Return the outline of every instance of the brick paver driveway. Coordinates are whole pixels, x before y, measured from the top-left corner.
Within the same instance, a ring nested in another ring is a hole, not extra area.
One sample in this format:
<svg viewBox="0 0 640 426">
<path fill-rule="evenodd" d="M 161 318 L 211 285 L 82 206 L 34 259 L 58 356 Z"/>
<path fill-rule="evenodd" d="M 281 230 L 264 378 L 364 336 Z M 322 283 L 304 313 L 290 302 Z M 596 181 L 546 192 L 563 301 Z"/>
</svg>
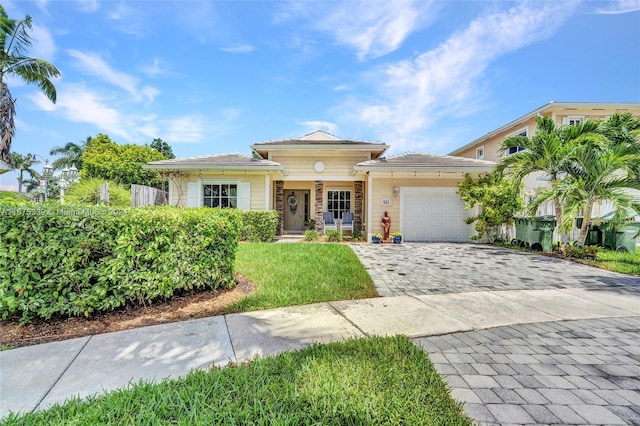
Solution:
<svg viewBox="0 0 640 426">
<path fill-rule="evenodd" d="M 515 317 L 513 325 L 438 336 L 413 339 L 430 357 L 452 391 L 454 397 L 463 402 L 466 413 L 479 424 L 621 424 L 640 425 L 640 316 L 618 317 L 523 324 Z M 351 246 L 370 273 L 381 296 L 411 296 L 482 291 L 519 290 L 539 290 L 561 288 L 607 288 L 640 301 L 640 277 L 626 276 L 562 260 L 483 245 L 436 243 L 405 243 L 400 245 L 355 245 Z"/>
<path fill-rule="evenodd" d="M 405 243 L 399 244 L 356 244 L 350 245 L 369 272 L 380 295 L 385 296 L 417 295 L 482 291 L 567 288 L 586 287 L 590 288 L 613 287 L 621 287 L 640 290 L 640 277 L 627 276 L 559 259 L 478 244 L 428 243 Z"/>
</svg>

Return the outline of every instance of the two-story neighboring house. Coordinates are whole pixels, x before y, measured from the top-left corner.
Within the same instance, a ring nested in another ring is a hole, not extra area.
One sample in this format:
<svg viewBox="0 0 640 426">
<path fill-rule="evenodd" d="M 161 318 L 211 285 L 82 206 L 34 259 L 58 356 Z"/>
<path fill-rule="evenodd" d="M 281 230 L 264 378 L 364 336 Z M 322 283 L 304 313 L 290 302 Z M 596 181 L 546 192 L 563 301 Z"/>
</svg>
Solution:
<svg viewBox="0 0 640 426">
<path fill-rule="evenodd" d="M 453 151 L 448 155 L 498 162 L 500 159 L 498 149 L 501 143 L 505 138 L 518 135 L 529 137 L 533 136 L 536 130 L 536 117 L 543 116 L 552 118 L 558 127 L 564 125 L 572 125 L 581 123 L 588 119 L 593 120 L 608 119 L 613 113 L 631 113 L 636 117 L 640 117 L 640 103 L 593 103 L 557 102 L 551 101 L 545 105 L 522 116 Z M 525 193 L 530 196 L 535 193 L 535 189 L 548 185 L 548 181 L 542 173 L 529 175 L 524 181 Z M 547 203 L 539 210 L 539 214 L 554 214 L 554 209 L 552 203 Z M 608 206 L 596 206 L 594 217 L 609 212 Z M 503 155 L 511 155 L 522 148 L 516 147 Z"/>
</svg>

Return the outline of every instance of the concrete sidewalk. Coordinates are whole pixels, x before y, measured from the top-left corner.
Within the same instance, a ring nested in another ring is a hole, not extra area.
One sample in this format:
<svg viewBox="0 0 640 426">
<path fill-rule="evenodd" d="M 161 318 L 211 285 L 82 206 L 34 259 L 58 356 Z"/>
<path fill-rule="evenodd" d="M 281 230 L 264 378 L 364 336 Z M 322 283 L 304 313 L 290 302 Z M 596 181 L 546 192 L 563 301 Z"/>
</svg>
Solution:
<svg viewBox="0 0 640 426">
<path fill-rule="evenodd" d="M 248 361 L 257 356 L 268 356 L 287 350 L 294 350 L 316 342 L 328 342 L 362 336 L 403 334 L 415 338 L 522 324 L 569 320 L 640 316 L 640 293 L 622 288 L 586 289 L 517 290 L 391 297 L 326 303 L 214 317 L 98 335 L 0 352 L 0 419 L 12 411 L 27 412 L 48 407 L 73 396 L 82 397 L 127 386 L 132 381 L 182 377 L 192 370 Z"/>
</svg>

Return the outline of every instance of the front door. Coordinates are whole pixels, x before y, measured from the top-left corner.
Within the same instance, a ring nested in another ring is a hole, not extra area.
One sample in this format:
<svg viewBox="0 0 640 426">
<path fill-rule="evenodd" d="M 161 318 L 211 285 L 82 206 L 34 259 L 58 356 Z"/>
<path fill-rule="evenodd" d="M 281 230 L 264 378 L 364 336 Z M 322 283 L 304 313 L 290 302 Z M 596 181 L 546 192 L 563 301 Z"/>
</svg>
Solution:
<svg viewBox="0 0 640 426">
<path fill-rule="evenodd" d="M 309 205 L 309 190 L 285 190 L 284 221 L 284 231 L 290 231 L 301 232 L 306 229 L 304 223 L 307 218 Z"/>
</svg>

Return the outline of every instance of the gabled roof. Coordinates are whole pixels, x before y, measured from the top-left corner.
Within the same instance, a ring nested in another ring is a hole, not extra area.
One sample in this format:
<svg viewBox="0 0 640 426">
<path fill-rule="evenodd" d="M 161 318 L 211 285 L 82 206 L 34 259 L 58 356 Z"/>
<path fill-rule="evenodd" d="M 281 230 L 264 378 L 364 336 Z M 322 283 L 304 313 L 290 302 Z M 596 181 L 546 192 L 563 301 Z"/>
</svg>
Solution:
<svg viewBox="0 0 640 426">
<path fill-rule="evenodd" d="M 372 158 L 377 158 L 385 152 L 390 146 L 381 142 L 343 139 L 324 131 L 318 130 L 296 139 L 289 139 L 259 142 L 251 145 L 251 149 L 256 152 L 264 158 L 268 157 L 269 152 L 277 151 L 306 150 L 332 150 L 330 151 L 342 150 L 363 151 L 371 153 Z"/>
<path fill-rule="evenodd" d="M 252 157 L 248 155 L 239 153 L 231 153 L 229 154 L 218 154 L 186 158 L 157 161 L 151 162 L 142 167 L 149 169 L 162 170 L 196 170 L 200 169 L 233 170 L 248 170 L 277 171 L 285 169 L 281 164 L 273 161 Z"/>
<path fill-rule="evenodd" d="M 495 162 L 445 155 L 429 154 L 409 152 L 389 157 L 383 157 L 376 160 L 370 160 L 359 163 L 355 166 L 355 170 L 362 171 L 489 171 L 495 166 Z"/>
<path fill-rule="evenodd" d="M 570 113 L 576 110 L 591 110 L 599 112 L 605 111 L 626 112 L 633 110 L 640 111 L 640 103 L 609 103 L 587 102 L 559 102 L 551 101 L 546 104 L 494 130 L 451 152 L 450 155 L 456 155 L 474 146 L 482 143 L 492 137 L 509 129 L 516 127 L 532 118 L 551 110 L 560 112 L 563 111 Z"/>
</svg>

